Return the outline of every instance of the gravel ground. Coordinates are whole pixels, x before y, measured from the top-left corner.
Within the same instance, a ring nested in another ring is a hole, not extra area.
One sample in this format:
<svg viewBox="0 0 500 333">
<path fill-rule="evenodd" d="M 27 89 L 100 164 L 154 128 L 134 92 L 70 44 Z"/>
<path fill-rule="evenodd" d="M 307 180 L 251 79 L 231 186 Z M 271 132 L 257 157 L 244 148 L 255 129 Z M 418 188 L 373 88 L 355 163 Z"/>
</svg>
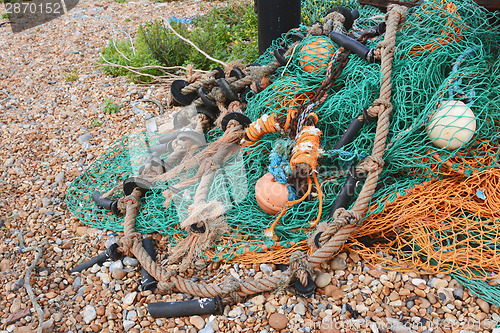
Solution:
<svg viewBox="0 0 500 333">
<path fill-rule="evenodd" d="M 125 32 L 133 35 L 137 24 L 156 17 L 190 17 L 210 8 L 213 4 L 200 1 L 182 1 L 162 4 L 146 1 L 119 3 L 107 0 L 99 1 L 82 0 L 69 14 L 38 27 L 13 35 L 7 25 L 0 27 L 0 157 L 0 290 L 1 332 L 29 332 L 38 325 L 38 316 L 21 281 L 27 269 L 34 259 L 34 252 L 22 253 L 16 231 L 22 232 L 26 246 L 39 246 L 43 252 L 30 280 L 36 299 L 42 308 L 48 332 L 235 332 L 271 332 L 287 327 L 282 331 L 299 332 L 354 332 L 358 331 L 391 332 L 429 331 L 438 332 L 491 332 L 500 320 L 500 309 L 474 297 L 456 281 L 445 275 L 432 276 L 417 273 L 403 274 L 369 266 L 355 253 L 342 253 L 324 267 L 326 272 L 317 277 L 318 292 L 311 298 L 297 297 L 289 291 L 255 296 L 244 303 L 225 307 L 224 315 L 171 319 L 154 319 L 148 315 L 146 304 L 153 301 L 171 301 L 191 298 L 183 294 L 158 295 L 138 290 L 140 275 L 136 260 L 130 258 L 93 268 L 80 274 L 69 274 L 68 269 L 100 252 L 113 236 L 111 232 L 86 227 L 68 213 L 63 200 L 69 185 L 112 142 L 126 133 L 144 130 L 144 115 L 155 111 L 154 105 L 141 102 L 141 98 L 151 97 L 167 105 L 169 97 L 165 86 L 133 86 L 123 78 L 113 78 L 105 75 L 94 65 L 101 49 L 110 38 L 125 38 Z M 239 279 L 256 278 L 265 274 L 278 274 L 274 265 L 245 265 L 210 264 L 196 276 L 208 282 L 216 282 L 228 272 Z M 101 104 L 111 97 L 124 106 L 119 113 L 110 115 L 100 112 Z M 65 78 L 75 67 L 80 75 L 76 82 L 67 82 Z M 165 241 L 155 234 L 160 249 L 166 248 Z M 94 126 L 96 118 L 103 126 Z M 191 269 L 186 276 L 194 275 Z"/>
</svg>

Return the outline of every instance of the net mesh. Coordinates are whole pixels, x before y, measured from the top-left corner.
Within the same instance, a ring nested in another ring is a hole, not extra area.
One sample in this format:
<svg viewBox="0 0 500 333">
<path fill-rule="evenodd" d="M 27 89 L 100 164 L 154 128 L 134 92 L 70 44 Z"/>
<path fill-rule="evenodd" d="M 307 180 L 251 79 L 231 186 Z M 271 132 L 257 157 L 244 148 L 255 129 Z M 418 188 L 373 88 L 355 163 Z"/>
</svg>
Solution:
<svg viewBox="0 0 500 333">
<path fill-rule="evenodd" d="M 397 35 L 392 77 L 392 98 L 393 110 L 383 171 L 364 223 L 350 239 L 348 247 L 361 253 L 367 260 L 407 269 L 421 268 L 433 272 L 448 272 L 477 292 L 499 269 L 498 247 L 500 238 L 498 227 L 500 198 L 495 192 L 500 176 L 498 165 L 500 106 L 500 60 L 498 56 L 500 37 L 500 25 L 491 25 L 500 15 L 491 13 L 469 0 L 452 1 L 430 0 L 409 12 Z M 263 235 L 275 218 L 260 209 L 255 198 L 255 183 L 267 172 L 273 156 L 287 166 L 289 155 L 277 152 L 277 144 L 286 138 L 280 132 L 261 135 L 257 143 L 243 148 L 226 162 L 216 174 L 207 199 L 223 202 L 227 222 L 231 231 L 222 235 L 214 246 L 204 253 L 205 258 L 213 260 L 286 263 L 293 250 L 311 251 L 305 242 L 314 230 L 308 224 L 318 216 L 319 202 L 315 195 L 285 212 L 275 230 L 277 241 Z M 348 170 L 371 152 L 376 126 L 373 122 L 365 125 L 353 141 L 340 149 L 332 149 L 353 118 L 359 117 L 363 108 L 369 107 L 378 96 L 381 82 L 380 65 L 368 63 L 356 55 L 350 55 L 348 63 L 327 94 L 327 98 L 313 111 L 318 115 L 322 152 L 319 157 L 318 178 L 323 194 L 323 222 L 347 178 Z M 306 37 L 294 50 L 291 60 L 272 75 L 270 86 L 250 99 L 245 114 L 255 121 L 266 114 L 284 117 L 301 105 L 308 104 L 325 77 L 328 61 L 339 47 L 324 37 Z M 93 191 L 108 192 L 128 177 L 134 175 L 148 155 L 146 147 L 156 144 L 158 139 L 155 134 L 133 134 L 116 143 L 72 184 L 67 196 L 68 208 L 87 225 L 121 231 L 123 220 L 97 207 L 90 198 Z M 163 190 L 195 175 L 196 167 L 166 184 L 159 184 L 143 198 L 136 229 L 141 233 L 162 232 L 174 245 L 186 235 L 178 226 L 187 216 L 187 209 L 192 203 L 197 184 L 193 184 L 176 193 L 166 208 Z M 321 19 L 333 5 L 330 1 L 306 0 L 303 4 L 303 23 L 308 24 Z M 360 17 L 353 25 L 358 32 L 381 22 L 385 16 L 372 6 L 360 7 Z M 274 43 L 257 61 L 263 65 L 271 63 L 275 48 L 292 45 L 293 41 L 285 35 Z M 217 127 L 206 134 L 207 140 L 211 143 L 223 134 Z M 487 299 L 498 304 L 497 290 L 490 286 Z M 368 40 L 367 47 L 376 47 L 383 37 Z M 351 8 L 359 7 L 355 0 L 341 3 Z M 118 198 L 122 195 L 115 190 L 111 197 Z M 296 31 L 306 32 L 307 27 L 303 26 Z"/>
</svg>

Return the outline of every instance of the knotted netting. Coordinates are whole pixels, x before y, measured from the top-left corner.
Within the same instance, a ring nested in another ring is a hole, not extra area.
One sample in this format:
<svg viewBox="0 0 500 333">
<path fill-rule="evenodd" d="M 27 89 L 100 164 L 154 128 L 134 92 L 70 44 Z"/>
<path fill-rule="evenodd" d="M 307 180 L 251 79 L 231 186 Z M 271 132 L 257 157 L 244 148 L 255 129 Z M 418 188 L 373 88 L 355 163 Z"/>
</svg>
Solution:
<svg viewBox="0 0 500 333">
<path fill-rule="evenodd" d="M 374 262 L 407 268 L 422 268 L 428 271 L 452 273 L 463 281 L 494 278 L 499 269 L 498 197 L 495 192 L 499 177 L 498 165 L 500 106 L 500 61 L 498 56 L 500 36 L 499 15 L 488 12 L 471 1 L 432 0 L 410 10 L 397 35 L 392 72 L 392 113 L 382 175 L 363 224 L 352 236 L 348 246 Z M 336 60 L 347 51 L 324 36 L 308 36 L 296 45 L 287 33 L 275 42 L 257 61 L 264 66 L 274 60 L 273 51 L 281 47 L 294 47 L 287 63 L 276 70 L 268 87 L 249 99 L 245 114 L 253 121 L 255 142 L 242 147 L 217 170 L 206 200 L 220 202 L 224 210 L 225 221 L 229 227 L 203 255 L 206 259 L 230 261 L 287 263 L 291 250 L 310 250 L 307 240 L 316 229 L 308 223 L 319 217 L 325 221 L 352 168 L 370 154 L 375 136 L 376 121 L 366 122 L 354 140 L 339 149 L 333 149 L 353 119 L 364 115 L 362 110 L 368 108 L 380 94 L 381 66 L 350 53 L 342 69 Z M 261 210 L 255 198 L 255 183 L 268 172 L 288 187 L 290 201 L 300 196 L 300 190 L 286 183 L 291 174 L 290 161 L 294 140 L 286 133 L 271 128 L 278 118 L 284 119 L 298 107 L 312 105 L 318 120 L 316 126 L 321 132 L 317 174 L 322 194 L 321 205 L 318 191 L 313 190 L 307 199 L 284 211 L 275 229 L 275 239 L 266 236 L 265 231 L 277 218 Z M 116 143 L 72 184 L 67 197 L 68 208 L 87 225 L 121 231 L 123 219 L 96 206 L 90 198 L 94 191 L 111 193 L 111 199 L 122 195 L 113 189 L 125 179 L 137 174 L 139 167 L 148 156 L 147 147 L 157 144 L 158 134 L 132 134 Z M 144 196 L 136 223 L 139 233 L 159 232 L 167 236 L 173 245 L 188 235 L 179 226 L 189 215 L 199 181 L 194 181 L 165 199 L 165 191 L 191 179 L 198 170 L 195 166 L 155 187 Z M 367 6 L 359 9 L 360 18 L 355 21 L 353 31 L 358 32 L 382 22 L 385 16 L 375 8 Z M 333 5 L 327 1 L 303 1 L 304 24 L 320 20 Z M 320 103 L 313 99 L 329 70 L 339 69 L 339 75 L 326 92 Z M 222 136 L 222 130 L 215 128 L 206 133 L 207 141 L 211 143 Z M 367 40 L 368 48 L 376 48 L 384 37 L 377 37 Z M 352 9 L 358 7 L 356 2 L 343 3 Z M 303 26 L 295 31 L 306 33 L 307 27 Z M 491 296 L 497 291 L 488 289 Z"/>
</svg>

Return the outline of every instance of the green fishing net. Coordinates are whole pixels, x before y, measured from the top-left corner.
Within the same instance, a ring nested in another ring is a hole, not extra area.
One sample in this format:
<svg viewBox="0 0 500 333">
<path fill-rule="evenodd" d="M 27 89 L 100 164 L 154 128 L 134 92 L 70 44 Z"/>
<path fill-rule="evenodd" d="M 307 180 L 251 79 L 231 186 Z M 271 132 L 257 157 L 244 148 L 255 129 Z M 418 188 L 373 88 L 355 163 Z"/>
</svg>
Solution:
<svg viewBox="0 0 500 333">
<path fill-rule="evenodd" d="M 500 61 L 498 57 L 500 38 L 500 26 L 489 24 L 500 16 L 487 11 L 470 0 L 445 1 L 431 0 L 409 12 L 397 35 L 392 74 L 392 113 L 384 168 L 368 215 L 382 211 L 385 204 L 419 184 L 445 175 L 454 169 L 461 169 L 465 175 L 498 166 L 500 107 Z M 315 196 L 293 207 L 284 214 L 275 230 L 279 243 L 264 236 L 263 232 L 276 218 L 260 210 L 255 198 L 255 182 L 268 171 L 273 155 L 286 175 L 287 154 L 277 154 L 277 143 L 287 139 L 283 134 L 273 133 L 264 136 L 257 145 L 241 149 L 218 170 L 207 199 L 221 202 L 225 209 L 225 218 L 232 232 L 224 234 L 205 255 L 208 260 L 229 260 L 246 251 L 258 252 L 276 245 L 286 248 L 308 239 L 313 231 L 308 224 L 318 216 L 319 203 Z M 353 119 L 362 115 L 362 109 L 370 107 L 380 94 L 381 74 L 380 64 L 371 64 L 353 53 L 339 77 L 327 93 L 327 97 L 315 110 L 319 118 L 317 126 L 322 132 L 321 143 L 323 151 L 319 159 L 318 177 L 324 195 L 322 221 L 328 220 L 328 214 L 347 177 L 349 169 L 371 153 L 375 136 L 376 121 L 366 123 L 352 142 L 340 149 L 332 149 Z M 157 144 L 158 134 L 132 134 L 117 142 L 72 183 L 67 196 L 68 209 L 87 225 L 114 230 L 123 230 L 123 217 L 117 217 L 95 205 L 91 199 L 92 193 L 110 191 L 128 177 L 133 176 L 148 156 L 147 147 Z M 250 99 L 245 113 L 253 122 L 265 114 L 285 115 L 291 110 L 309 102 L 325 77 L 330 59 L 339 47 L 325 37 L 307 37 L 296 46 L 288 64 L 278 68 L 271 78 L 271 85 Z M 197 182 L 173 195 L 170 205 L 166 206 L 162 192 L 197 173 L 194 168 L 165 184 L 159 184 L 142 199 L 141 210 L 137 218 L 136 231 L 144 233 L 161 232 L 174 244 L 186 235 L 178 226 L 187 216 L 187 209 L 192 204 Z M 309 24 L 321 19 L 334 4 L 328 1 L 305 0 L 302 12 L 304 25 L 295 31 L 305 33 Z M 367 6 L 359 8 L 360 17 L 353 27 L 359 32 L 383 21 L 385 15 L 374 7 Z M 264 66 L 274 60 L 273 52 L 276 48 L 293 46 L 293 40 L 284 34 L 257 61 Z M 207 141 L 213 142 L 223 134 L 216 128 L 207 133 Z M 373 49 L 383 40 L 381 36 L 368 41 L 367 46 Z M 355 1 L 340 2 L 352 9 L 360 6 Z M 124 194 L 114 191 L 110 198 L 119 198 Z M 322 47 L 331 51 L 326 59 Z"/>
</svg>

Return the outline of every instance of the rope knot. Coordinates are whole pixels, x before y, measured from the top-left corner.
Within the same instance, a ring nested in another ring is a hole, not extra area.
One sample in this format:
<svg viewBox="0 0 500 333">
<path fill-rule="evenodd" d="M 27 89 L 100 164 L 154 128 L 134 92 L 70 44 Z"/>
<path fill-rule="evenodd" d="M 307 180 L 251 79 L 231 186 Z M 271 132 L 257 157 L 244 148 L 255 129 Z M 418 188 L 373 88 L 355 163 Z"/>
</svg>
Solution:
<svg viewBox="0 0 500 333">
<path fill-rule="evenodd" d="M 377 98 L 373 103 L 373 105 L 378 107 L 383 106 L 386 108 L 392 108 L 392 104 L 389 100 L 382 98 Z"/>
<path fill-rule="evenodd" d="M 231 275 L 222 283 L 221 288 L 222 296 L 226 296 L 230 295 L 239 290 L 241 286 L 239 281 L 234 277 Z"/>
<path fill-rule="evenodd" d="M 175 287 L 175 284 L 171 282 L 162 281 L 158 281 L 157 288 L 158 291 L 165 294 L 171 294 L 173 291 Z"/>
<path fill-rule="evenodd" d="M 122 253 L 128 256 L 134 255 L 133 251 L 133 247 L 134 247 L 136 243 L 140 243 L 141 241 L 141 237 L 138 233 L 134 232 L 132 234 L 126 235 L 121 238 L 121 244 L 120 249 Z"/>
<path fill-rule="evenodd" d="M 312 273 L 312 268 L 307 260 L 307 256 L 304 252 L 296 251 L 291 254 L 290 261 L 291 277 L 296 276 L 304 287 L 308 284 L 308 278 Z"/>
<path fill-rule="evenodd" d="M 351 210 L 347 210 L 344 208 L 338 208 L 334 213 L 334 220 L 340 220 L 342 225 L 349 224 L 359 224 L 362 219 L 361 215 L 360 214 L 356 212 Z"/>
<path fill-rule="evenodd" d="M 359 165 L 356 171 L 357 172 L 365 172 L 372 173 L 378 170 L 383 168 L 385 162 L 382 157 L 380 157 L 371 155 L 367 157 L 359 164 Z"/>
</svg>

